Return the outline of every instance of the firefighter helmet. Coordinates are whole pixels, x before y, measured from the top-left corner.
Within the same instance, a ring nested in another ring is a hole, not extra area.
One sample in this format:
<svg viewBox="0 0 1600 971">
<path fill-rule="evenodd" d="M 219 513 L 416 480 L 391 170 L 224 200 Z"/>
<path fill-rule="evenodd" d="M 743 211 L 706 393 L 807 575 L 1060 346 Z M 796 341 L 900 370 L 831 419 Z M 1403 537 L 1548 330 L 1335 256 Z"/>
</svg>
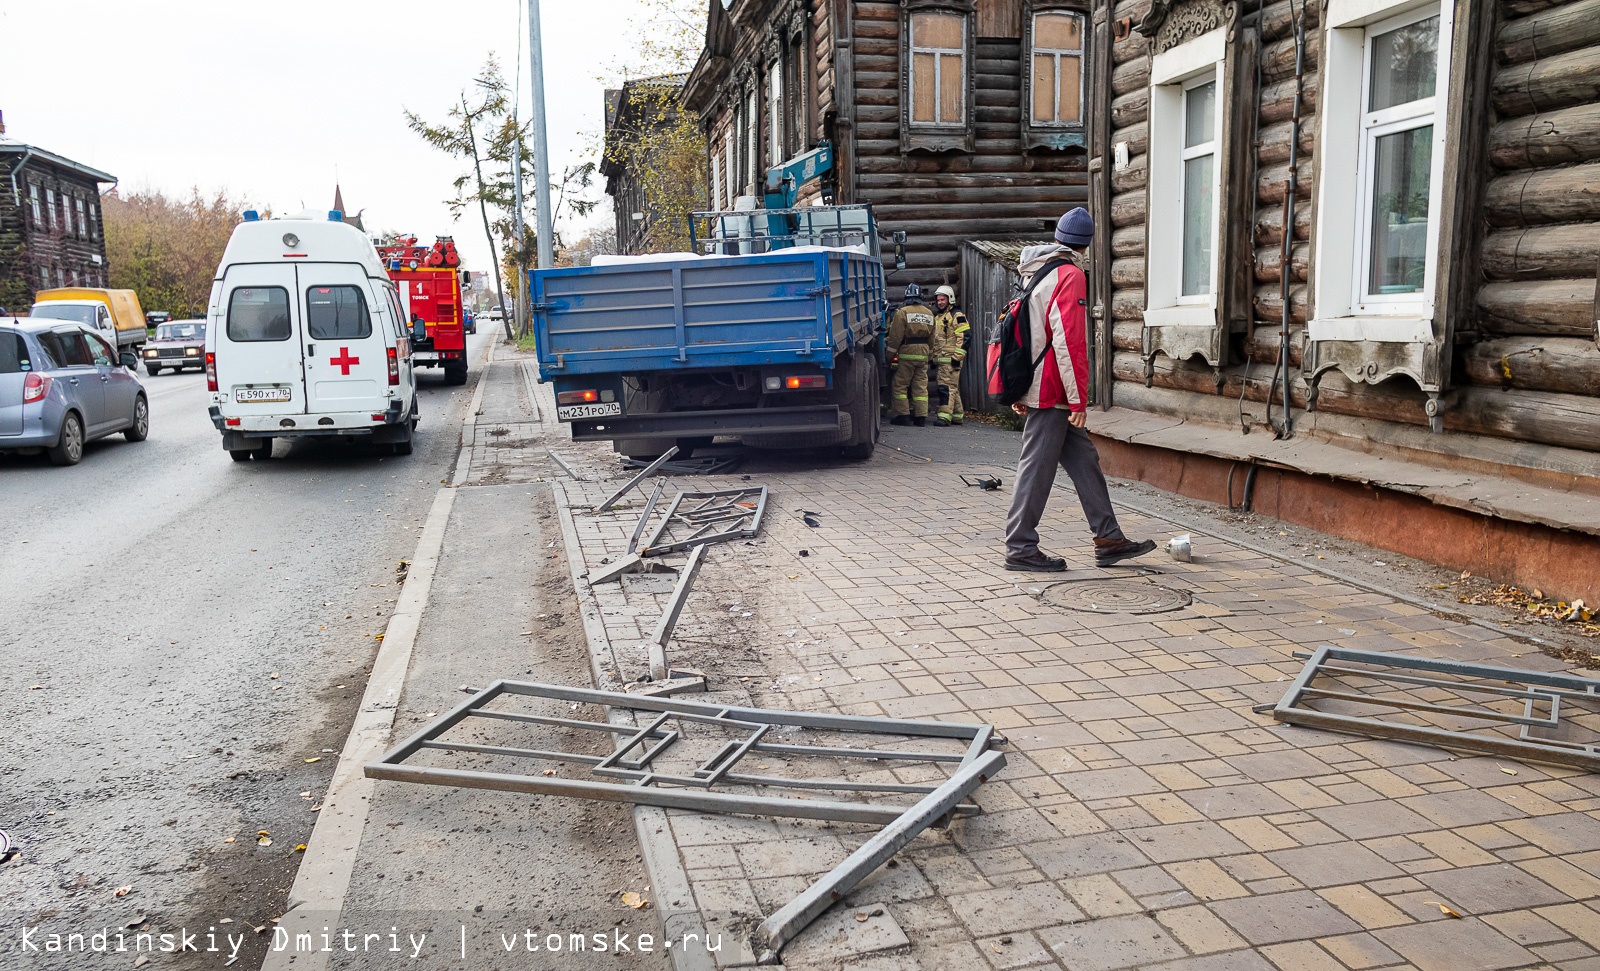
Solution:
<svg viewBox="0 0 1600 971">
<path fill-rule="evenodd" d="M 954 288 L 949 285 L 940 285 L 935 292 L 935 296 L 943 296 L 947 298 L 953 306 L 956 295 Z"/>
<path fill-rule="evenodd" d="M 903 297 L 907 300 L 911 300 L 920 299 L 922 292 L 920 286 L 915 283 L 910 283 L 905 288 Z"/>
</svg>

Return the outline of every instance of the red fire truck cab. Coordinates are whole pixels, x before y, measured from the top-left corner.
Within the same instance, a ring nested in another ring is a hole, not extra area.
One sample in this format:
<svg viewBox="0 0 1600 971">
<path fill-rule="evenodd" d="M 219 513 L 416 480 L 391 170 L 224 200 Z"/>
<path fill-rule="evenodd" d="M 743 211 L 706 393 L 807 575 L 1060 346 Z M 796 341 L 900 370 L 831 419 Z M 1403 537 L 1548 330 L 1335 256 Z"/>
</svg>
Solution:
<svg viewBox="0 0 1600 971">
<path fill-rule="evenodd" d="M 459 269 L 460 259 L 451 237 L 439 237 L 432 247 L 418 246 L 415 236 L 407 236 L 376 247 L 396 288 L 410 324 L 413 367 L 443 367 L 447 384 L 465 384 L 468 370 L 462 285 L 470 280 L 469 272 Z"/>
</svg>

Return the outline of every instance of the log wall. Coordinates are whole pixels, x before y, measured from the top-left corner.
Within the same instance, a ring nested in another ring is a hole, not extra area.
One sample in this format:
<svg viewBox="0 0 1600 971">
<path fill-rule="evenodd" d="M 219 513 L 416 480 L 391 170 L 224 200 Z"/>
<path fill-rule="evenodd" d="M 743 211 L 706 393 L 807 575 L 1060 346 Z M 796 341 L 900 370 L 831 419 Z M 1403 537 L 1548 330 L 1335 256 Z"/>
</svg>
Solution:
<svg viewBox="0 0 1600 971">
<path fill-rule="evenodd" d="M 1480 0 L 1495 5 L 1492 80 L 1486 96 L 1493 123 L 1479 135 L 1490 163 L 1473 229 L 1481 277 L 1472 311 L 1458 322 L 1443 434 L 1466 433 L 1600 451 L 1600 409 L 1600 348 L 1597 344 L 1596 274 L 1600 261 L 1600 0 Z M 1254 204 L 1251 325 L 1219 373 L 1201 361 L 1174 362 L 1158 354 L 1150 384 L 1171 394 L 1264 401 L 1279 354 L 1283 274 L 1289 274 L 1291 398 L 1304 408 L 1305 323 L 1309 308 L 1314 218 L 1351 218 L 1345 213 L 1314 214 L 1320 75 L 1320 4 L 1307 4 L 1307 42 L 1299 135 L 1298 188 L 1287 230 L 1284 208 L 1292 124 L 1294 45 L 1288 0 L 1244 0 L 1243 30 L 1260 30 L 1260 87 L 1251 68 L 1238 96 L 1258 98 L 1259 120 L 1253 147 Z M 1110 128 L 1109 147 L 1126 144 L 1129 163 L 1111 172 L 1101 231 L 1109 233 L 1109 325 L 1102 351 L 1111 354 L 1114 390 L 1147 382 L 1140 353 L 1146 286 L 1146 197 L 1150 46 L 1135 30 L 1113 45 L 1104 104 Z M 1393 379 L 1376 386 L 1348 381 L 1335 371 L 1323 376 L 1316 405 L 1320 411 L 1427 427 L 1426 397 L 1408 378 Z M 1103 0 L 1113 24 L 1140 23 L 1151 0 Z M 1292 234 L 1287 269 L 1282 249 L 1285 232 Z"/>
<path fill-rule="evenodd" d="M 966 239 L 1047 238 L 1061 214 L 1074 206 L 1087 205 L 1087 164 L 1083 151 L 1022 150 L 1020 4 L 988 0 L 977 5 L 976 55 L 972 67 L 976 84 L 973 152 L 902 152 L 900 140 L 900 56 L 902 11 L 899 3 L 882 0 L 839 0 L 852 3 L 854 91 L 838 93 L 840 98 L 854 97 L 854 198 L 843 200 L 872 204 L 884 232 L 906 231 L 907 270 L 888 272 L 890 291 L 914 281 L 925 288 L 960 281 L 959 245 Z M 988 36 L 984 31 L 1013 31 L 1013 36 Z"/>
<path fill-rule="evenodd" d="M 1476 333 L 1465 334 L 1455 362 L 1465 403 L 1453 421 L 1479 433 L 1526 439 L 1600 451 L 1594 429 L 1568 417 L 1600 414 L 1600 358 L 1595 331 L 1595 287 L 1600 255 L 1600 0 L 1537 4 L 1516 0 L 1500 0 L 1490 100 L 1496 121 L 1488 135 L 1490 179 L 1485 192 L 1480 260 L 1483 279 L 1476 297 Z"/>
</svg>

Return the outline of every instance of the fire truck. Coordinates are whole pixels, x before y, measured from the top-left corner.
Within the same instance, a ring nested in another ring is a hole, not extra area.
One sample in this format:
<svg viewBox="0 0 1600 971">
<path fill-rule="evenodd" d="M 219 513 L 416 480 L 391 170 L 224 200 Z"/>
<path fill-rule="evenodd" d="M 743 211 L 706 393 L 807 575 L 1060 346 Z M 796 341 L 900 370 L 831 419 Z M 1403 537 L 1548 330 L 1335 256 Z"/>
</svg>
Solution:
<svg viewBox="0 0 1600 971">
<path fill-rule="evenodd" d="M 386 243 L 374 244 L 390 278 L 395 284 L 410 324 L 413 367 L 443 367 L 447 383 L 460 385 L 466 382 L 468 370 L 462 285 L 470 281 L 469 272 L 459 269 L 460 258 L 452 237 L 438 237 L 431 247 L 419 245 L 415 236 L 403 236 Z"/>
</svg>

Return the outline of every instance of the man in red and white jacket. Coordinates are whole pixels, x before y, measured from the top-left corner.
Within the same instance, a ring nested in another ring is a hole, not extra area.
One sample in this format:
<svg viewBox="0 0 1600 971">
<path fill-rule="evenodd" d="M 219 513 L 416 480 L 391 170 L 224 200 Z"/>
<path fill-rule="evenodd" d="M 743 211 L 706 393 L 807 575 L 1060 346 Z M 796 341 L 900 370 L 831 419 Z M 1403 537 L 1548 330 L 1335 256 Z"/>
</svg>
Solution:
<svg viewBox="0 0 1600 971">
<path fill-rule="evenodd" d="M 1044 351 L 1028 392 L 1012 409 L 1025 417 L 1022 450 L 1011 504 L 1006 523 L 1006 568 L 1013 571 L 1056 572 L 1066 569 L 1066 560 L 1040 551 L 1038 526 L 1053 486 L 1058 463 L 1074 483 L 1086 520 L 1093 531 L 1097 566 L 1107 566 L 1153 551 L 1154 541 L 1131 541 L 1124 536 L 1117 521 L 1096 450 L 1086 430 L 1089 377 L 1087 337 L 1087 286 L 1084 251 L 1093 238 L 1094 226 L 1088 211 L 1079 207 L 1062 216 L 1055 231 L 1056 244 L 1025 248 L 1019 270 L 1024 284 L 1049 263 L 1060 262 L 1029 294 L 1030 347 Z"/>
</svg>

